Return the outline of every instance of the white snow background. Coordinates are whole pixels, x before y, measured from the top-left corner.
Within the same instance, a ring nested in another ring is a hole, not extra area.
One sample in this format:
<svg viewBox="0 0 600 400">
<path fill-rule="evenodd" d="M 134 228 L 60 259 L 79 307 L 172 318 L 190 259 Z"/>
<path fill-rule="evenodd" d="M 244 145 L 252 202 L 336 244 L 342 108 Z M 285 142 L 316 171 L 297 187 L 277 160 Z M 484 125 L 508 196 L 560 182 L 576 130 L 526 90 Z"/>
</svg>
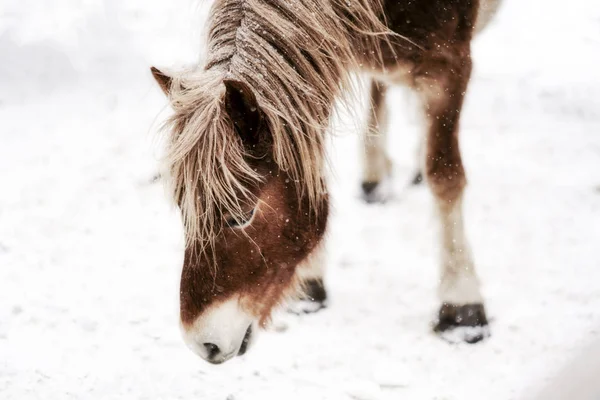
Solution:
<svg viewBox="0 0 600 400">
<path fill-rule="evenodd" d="M 52 0 L 5 0 L 0 3 L 0 399 L 94 399 L 303 400 L 454 399 L 600 399 L 600 125 L 600 3 L 596 0 L 506 0 L 493 24 L 474 43 L 475 69 L 462 119 L 462 146 L 469 182 L 465 205 L 467 229 L 483 284 L 493 337 L 476 345 L 449 345 L 432 334 L 430 327 L 438 305 L 435 295 L 438 274 L 435 220 L 430 195 L 425 187 L 408 188 L 420 127 L 414 100 L 401 88 L 392 93 L 391 153 L 395 161 L 395 199 L 384 206 L 366 206 L 359 200 L 359 154 L 356 118 L 343 118 L 332 144 L 334 214 L 331 226 L 327 278 L 332 303 L 324 312 L 301 317 L 282 314 L 277 321 L 288 329 L 262 332 L 247 355 L 220 366 L 208 365 L 184 346 L 178 327 L 178 288 L 183 246 L 181 224 L 161 185 L 149 183 L 162 151 L 155 132 L 167 112 L 166 101 L 150 77 L 149 65 L 174 66 L 198 60 L 207 5 L 186 0 Z"/>
</svg>

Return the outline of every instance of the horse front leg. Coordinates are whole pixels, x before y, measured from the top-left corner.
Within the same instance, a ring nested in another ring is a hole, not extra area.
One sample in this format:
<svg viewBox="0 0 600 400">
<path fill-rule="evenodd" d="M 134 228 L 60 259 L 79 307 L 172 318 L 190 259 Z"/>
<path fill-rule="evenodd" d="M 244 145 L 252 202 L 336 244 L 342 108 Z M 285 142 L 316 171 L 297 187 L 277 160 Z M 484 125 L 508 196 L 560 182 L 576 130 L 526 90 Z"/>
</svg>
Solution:
<svg viewBox="0 0 600 400">
<path fill-rule="evenodd" d="M 313 252 L 302 264 L 298 266 L 297 272 L 300 283 L 300 290 L 296 297 L 295 301 L 288 306 L 288 311 L 295 314 L 312 313 L 319 311 L 327 306 L 327 293 L 324 281 L 324 275 L 326 260 L 326 255 L 325 244 L 321 243 Z"/>
<path fill-rule="evenodd" d="M 450 340 L 460 340 L 472 343 L 478 342 L 488 335 L 487 320 L 480 289 L 480 285 L 469 244 L 464 230 L 462 201 L 466 182 L 466 178 L 459 148 L 458 132 L 459 120 L 465 92 L 470 78 L 471 64 L 469 44 L 459 47 L 450 55 L 431 56 L 416 72 L 415 77 L 416 88 L 422 96 L 429 125 L 425 143 L 424 176 L 433 195 L 436 213 L 441 227 L 441 278 L 438 292 L 441 302 L 438 322 L 434 330 Z"/>
</svg>

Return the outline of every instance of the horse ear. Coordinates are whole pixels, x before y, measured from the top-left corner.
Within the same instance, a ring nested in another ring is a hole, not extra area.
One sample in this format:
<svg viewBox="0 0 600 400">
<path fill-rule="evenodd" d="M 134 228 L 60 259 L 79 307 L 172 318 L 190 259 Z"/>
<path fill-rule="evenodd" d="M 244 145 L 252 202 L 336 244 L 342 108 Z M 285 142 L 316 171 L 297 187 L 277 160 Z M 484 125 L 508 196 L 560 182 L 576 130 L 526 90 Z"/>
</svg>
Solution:
<svg viewBox="0 0 600 400">
<path fill-rule="evenodd" d="M 242 82 L 234 80 L 224 80 L 226 91 L 224 101 L 226 111 L 230 117 L 242 139 L 252 145 L 258 144 L 259 136 L 259 131 L 262 119 L 262 115 L 255 96 L 251 88 L 246 84 Z"/>
<path fill-rule="evenodd" d="M 172 77 L 161 71 L 157 68 L 152 66 L 150 69 L 153 76 L 165 95 L 169 96 L 171 89 L 172 81 Z"/>
</svg>

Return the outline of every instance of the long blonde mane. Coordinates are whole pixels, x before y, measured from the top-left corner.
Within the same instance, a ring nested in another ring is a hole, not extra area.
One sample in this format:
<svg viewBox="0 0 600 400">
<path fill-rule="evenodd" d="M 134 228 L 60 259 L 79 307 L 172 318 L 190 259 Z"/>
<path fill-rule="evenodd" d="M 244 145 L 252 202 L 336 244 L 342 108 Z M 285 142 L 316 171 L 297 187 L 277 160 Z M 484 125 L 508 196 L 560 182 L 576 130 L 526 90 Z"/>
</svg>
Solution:
<svg viewBox="0 0 600 400">
<path fill-rule="evenodd" d="M 334 101 L 349 85 L 351 71 L 357 66 L 359 57 L 357 44 L 372 41 L 366 45 L 377 57 L 381 35 L 390 34 L 384 23 L 380 0 L 217 0 L 210 14 L 207 61 L 202 70 L 174 78 L 170 94 L 175 113 L 167 124 L 171 134 L 167 158 L 174 197 L 182 210 L 188 245 L 199 242 L 203 248 L 213 240 L 221 226 L 220 213 L 227 212 L 242 217 L 241 199 L 250 196 L 247 186 L 262 179 L 248 165 L 243 144 L 224 108 L 225 79 L 240 81 L 252 88 L 273 138 L 274 159 L 280 168 L 288 173 L 298 189 L 298 196 L 308 196 L 312 205 L 316 205 L 324 194 L 324 138 Z"/>
</svg>

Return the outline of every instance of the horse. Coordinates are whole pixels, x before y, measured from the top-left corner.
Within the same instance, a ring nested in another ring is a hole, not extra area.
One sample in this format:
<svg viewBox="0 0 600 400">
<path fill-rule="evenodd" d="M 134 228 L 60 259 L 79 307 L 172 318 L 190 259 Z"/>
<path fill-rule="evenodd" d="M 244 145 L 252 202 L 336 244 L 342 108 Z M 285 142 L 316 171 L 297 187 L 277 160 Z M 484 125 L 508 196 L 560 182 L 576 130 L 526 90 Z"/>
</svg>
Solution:
<svg viewBox="0 0 600 400">
<path fill-rule="evenodd" d="M 472 68 L 471 40 L 497 8 L 498 0 L 299 0 L 291 2 L 268 0 L 216 0 L 208 16 L 207 58 L 192 70 L 172 72 L 151 67 L 153 76 L 169 100 L 173 113 L 165 123 L 167 138 L 165 161 L 168 190 L 181 213 L 185 242 L 180 288 L 180 323 L 185 343 L 191 350 L 209 363 L 218 364 L 244 354 L 254 341 L 257 329 L 269 323 L 273 310 L 290 299 L 306 298 L 322 304 L 328 299 L 323 280 L 325 246 L 323 239 L 327 228 L 329 200 L 326 178 L 325 141 L 335 103 L 353 90 L 352 78 L 357 73 L 369 75 L 371 104 L 368 125 L 364 131 L 365 155 L 362 187 L 366 200 L 375 192 L 391 169 L 385 146 L 385 96 L 388 85 L 404 84 L 418 92 L 428 124 L 424 140 L 422 175 L 432 193 L 441 231 L 441 278 L 438 291 L 440 306 L 435 333 L 459 332 L 460 340 L 473 344 L 490 335 L 483 298 L 463 222 L 462 198 L 467 183 L 459 146 L 459 119 Z"/>
</svg>

